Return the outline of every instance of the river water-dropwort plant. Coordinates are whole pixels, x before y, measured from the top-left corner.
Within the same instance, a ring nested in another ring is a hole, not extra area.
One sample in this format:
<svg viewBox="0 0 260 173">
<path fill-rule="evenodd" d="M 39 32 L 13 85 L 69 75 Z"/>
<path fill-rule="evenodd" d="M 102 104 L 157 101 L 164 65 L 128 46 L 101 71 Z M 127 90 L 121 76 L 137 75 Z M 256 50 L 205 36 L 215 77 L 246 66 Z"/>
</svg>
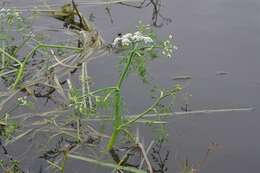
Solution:
<svg viewBox="0 0 260 173">
<path fill-rule="evenodd" d="M 169 96 L 174 95 L 181 89 L 180 86 L 175 87 L 174 89 L 167 92 L 160 91 L 160 94 L 156 100 L 153 105 L 152 105 L 143 112 L 137 115 L 133 118 L 125 121 L 123 117 L 121 92 L 123 84 L 127 77 L 128 73 L 132 70 L 136 70 L 141 78 L 145 78 L 146 73 L 145 64 L 150 59 L 156 57 L 156 51 L 160 50 L 162 54 L 168 56 L 166 57 L 171 57 L 175 46 L 171 43 L 172 39 L 172 35 L 169 35 L 169 39 L 165 41 L 161 42 L 157 42 L 155 33 L 153 33 L 149 25 L 143 25 L 142 22 L 135 33 L 127 33 L 118 37 L 113 40 L 112 46 L 116 48 L 121 48 L 125 54 L 124 61 L 124 66 L 119 79 L 116 84 L 114 89 L 114 103 L 113 126 L 113 132 L 106 149 L 111 150 L 113 146 L 116 142 L 117 137 L 122 130 L 125 130 L 132 125 L 138 120 L 142 118 L 147 114 L 153 112 L 157 105 L 165 98 Z"/>
</svg>

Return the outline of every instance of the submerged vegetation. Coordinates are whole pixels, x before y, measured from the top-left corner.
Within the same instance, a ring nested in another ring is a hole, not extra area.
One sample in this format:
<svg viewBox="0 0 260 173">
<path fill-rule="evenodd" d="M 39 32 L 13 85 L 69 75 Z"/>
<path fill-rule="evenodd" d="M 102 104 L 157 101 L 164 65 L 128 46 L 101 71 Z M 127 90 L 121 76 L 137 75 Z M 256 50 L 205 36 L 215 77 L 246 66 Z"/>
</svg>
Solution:
<svg viewBox="0 0 260 173">
<path fill-rule="evenodd" d="M 154 142 L 158 141 L 160 148 L 165 137 L 160 136 L 156 141 L 152 141 L 147 149 L 144 143 L 140 142 L 137 124 L 142 123 L 163 128 L 164 120 L 159 116 L 163 113 L 171 113 L 171 101 L 181 89 L 179 85 L 164 89 L 152 84 L 149 80 L 147 66 L 150 61 L 162 57 L 171 57 L 176 48 L 172 43 L 172 34 L 166 40 L 160 41 L 157 35 L 153 30 L 153 26 L 139 23 L 134 33 L 119 34 L 112 43 L 106 42 L 94 26 L 80 11 L 77 4 L 73 2 L 56 9 L 50 6 L 47 10 L 39 8 L 25 14 L 18 9 L 1 8 L 0 13 L 0 54 L 1 60 L 0 64 L 1 90 L 0 96 L 1 100 L 0 105 L 1 116 L 0 125 L 1 145 L 6 157 L 2 159 L 1 164 L 3 172 L 23 172 L 21 164 L 8 150 L 8 146 L 24 140 L 30 144 L 23 155 L 27 155 L 32 148 L 39 152 L 38 158 L 45 160 L 49 165 L 47 169 L 56 172 L 66 172 L 66 164 L 69 159 L 74 159 L 109 168 L 117 172 L 133 172 L 137 173 L 148 172 L 166 172 L 167 170 L 165 166 L 169 153 L 159 162 L 155 155 L 161 156 L 155 148 L 152 157 L 159 165 L 158 171 L 149 160 L 148 154 Z M 140 113 L 133 115 L 126 115 L 125 105 L 122 90 L 128 77 L 133 73 L 137 74 L 144 83 L 152 87 L 154 102 Z M 119 64 L 119 78 L 113 86 L 105 86 L 101 88 L 93 88 L 88 71 L 89 62 L 109 54 L 120 57 Z M 34 20 L 42 16 L 48 16 L 63 22 L 64 29 L 54 31 L 62 35 L 62 39 L 58 41 L 48 39 L 47 33 L 51 35 L 55 28 L 50 28 L 45 32 L 34 30 Z M 157 24 L 159 16 L 163 18 L 159 11 L 160 1 L 150 0 L 135 4 L 127 4 L 130 2 L 118 1 L 112 3 L 140 8 L 153 5 L 153 25 L 158 27 L 163 24 Z M 41 100 L 51 100 L 55 103 L 46 111 L 39 111 L 36 107 L 44 107 Z M 103 155 L 95 158 L 91 156 L 93 152 Z M 146 116 L 150 114 L 159 115 L 153 117 Z M 110 162 L 107 156 L 111 157 L 114 163 Z"/>
</svg>

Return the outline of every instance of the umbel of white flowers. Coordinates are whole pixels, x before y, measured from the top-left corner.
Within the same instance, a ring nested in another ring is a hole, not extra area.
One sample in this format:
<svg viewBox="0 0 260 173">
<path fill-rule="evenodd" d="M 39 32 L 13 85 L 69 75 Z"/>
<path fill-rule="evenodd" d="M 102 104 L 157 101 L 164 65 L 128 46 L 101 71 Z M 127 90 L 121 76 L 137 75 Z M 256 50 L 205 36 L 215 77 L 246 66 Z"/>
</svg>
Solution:
<svg viewBox="0 0 260 173">
<path fill-rule="evenodd" d="M 15 17 L 19 17 L 19 12 L 9 9 L 1 8 L 0 11 L 0 15 L 1 17 L 5 15 L 10 16 L 11 15 Z"/>
<path fill-rule="evenodd" d="M 14 19 L 18 21 L 22 21 L 22 16 L 21 18 L 20 13 L 13 9 L 9 9 L 1 8 L 0 11 L 0 17 L 1 21 L 3 19 L 5 19 L 10 22 L 14 20 Z"/>
<path fill-rule="evenodd" d="M 113 47 L 120 46 L 128 46 L 132 43 L 140 42 L 144 42 L 145 44 L 149 44 L 153 43 L 153 39 L 151 37 L 143 35 L 141 32 L 138 31 L 133 34 L 131 33 L 127 33 L 119 37 L 115 38 L 112 44 Z"/>
</svg>

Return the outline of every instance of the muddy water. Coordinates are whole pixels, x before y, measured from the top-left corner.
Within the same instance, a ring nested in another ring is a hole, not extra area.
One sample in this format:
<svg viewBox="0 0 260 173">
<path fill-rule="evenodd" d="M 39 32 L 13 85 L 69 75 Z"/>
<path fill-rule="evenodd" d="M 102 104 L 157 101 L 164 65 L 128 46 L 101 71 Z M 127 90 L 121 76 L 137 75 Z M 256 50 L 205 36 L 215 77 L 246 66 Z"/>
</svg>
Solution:
<svg viewBox="0 0 260 173">
<path fill-rule="evenodd" d="M 151 64 L 150 69 L 154 81 L 159 83 L 163 86 L 168 86 L 179 81 L 171 80 L 176 76 L 190 75 L 193 79 L 184 83 L 185 88 L 184 93 L 178 96 L 176 110 L 180 110 L 180 106 L 187 104 L 189 109 L 193 110 L 227 108 L 254 107 L 254 112 L 219 113 L 208 115 L 198 115 L 190 117 L 170 119 L 168 127 L 170 137 L 165 149 L 171 149 L 168 172 L 175 172 L 183 159 L 189 159 L 195 168 L 199 168 L 200 172 L 218 173 L 223 172 L 237 173 L 254 172 L 259 171 L 260 151 L 260 140 L 259 136 L 260 126 L 259 110 L 260 106 L 260 70 L 259 66 L 260 62 L 260 36 L 260 2 L 256 0 L 243 1 L 239 0 L 199 0 L 195 1 L 189 0 L 164 0 L 162 10 L 163 15 L 172 18 L 173 22 L 156 30 L 163 37 L 167 37 L 168 33 L 173 33 L 176 43 L 179 48 L 172 60 L 157 60 Z M 151 9 L 142 10 L 119 6 L 110 7 L 114 22 L 111 24 L 103 6 L 83 6 L 86 14 L 94 13 L 97 26 L 107 40 L 111 40 L 119 32 L 126 32 L 133 30 L 138 20 L 149 22 L 151 18 Z M 117 78 L 116 71 L 113 70 L 115 57 L 106 57 L 95 62 L 89 67 L 95 81 L 96 87 L 112 84 Z M 140 86 L 141 82 L 131 76 L 124 93 L 129 98 L 125 101 L 131 105 L 127 108 L 133 112 L 137 112 L 150 103 L 149 98 L 144 96 L 145 88 Z M 204 159 L 208 144 L 213 142 L 219 145 L 217 152 L 213 152 L 203 164 L 198 163 Z M 30 5 L 32 0 L 19 1 L 11 0 L 9 2 L 23 6 Z M 99 168 L 88 167 L 88 170 L 102 172 Z M 221 71 L 228 74 L 219 75 Z M 78 172 L 83 172 L 79 167 Z"/>
</svg>

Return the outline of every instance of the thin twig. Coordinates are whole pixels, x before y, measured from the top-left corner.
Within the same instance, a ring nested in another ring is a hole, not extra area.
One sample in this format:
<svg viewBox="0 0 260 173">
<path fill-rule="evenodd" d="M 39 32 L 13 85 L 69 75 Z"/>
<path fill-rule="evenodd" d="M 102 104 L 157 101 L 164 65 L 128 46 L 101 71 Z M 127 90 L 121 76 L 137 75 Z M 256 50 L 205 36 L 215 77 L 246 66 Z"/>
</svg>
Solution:
<svg viewBox="0 0 260 173">
<path fill-rule="evenodd" d="M 143 144 L 139 142 L 137 144 L 140 149 L 144 159 L 147 165 L 149 172 L 149 173 L 153 173 L 153 169 L 149 160 L 147 156 L 146 151 L 144 148 Z"/>
<path fill-rule="evenodd" d="M 166 116 L 164 117 L 171 116 L 180 116 L 197 115 L 197 114 L 199 115 L 203 114 L 204 115 L 216 113 L 222 113 L 235 112 L 248 111 L 252 111 L 255 109 L 251 107 L 247 107 L 249 108 L 243 108 L 227 109 L 216 109 L 200 110 L 193 111 L 181 112 L 172 112 L 157 114 L 147 114 L 142 117 L 145 118 L 150 118 L 160 116 Z M 133 119 L 137 117 L 139 115 L 129 115 L 127 116 L 131 119 L 132 117 Z"/>
</svg>

